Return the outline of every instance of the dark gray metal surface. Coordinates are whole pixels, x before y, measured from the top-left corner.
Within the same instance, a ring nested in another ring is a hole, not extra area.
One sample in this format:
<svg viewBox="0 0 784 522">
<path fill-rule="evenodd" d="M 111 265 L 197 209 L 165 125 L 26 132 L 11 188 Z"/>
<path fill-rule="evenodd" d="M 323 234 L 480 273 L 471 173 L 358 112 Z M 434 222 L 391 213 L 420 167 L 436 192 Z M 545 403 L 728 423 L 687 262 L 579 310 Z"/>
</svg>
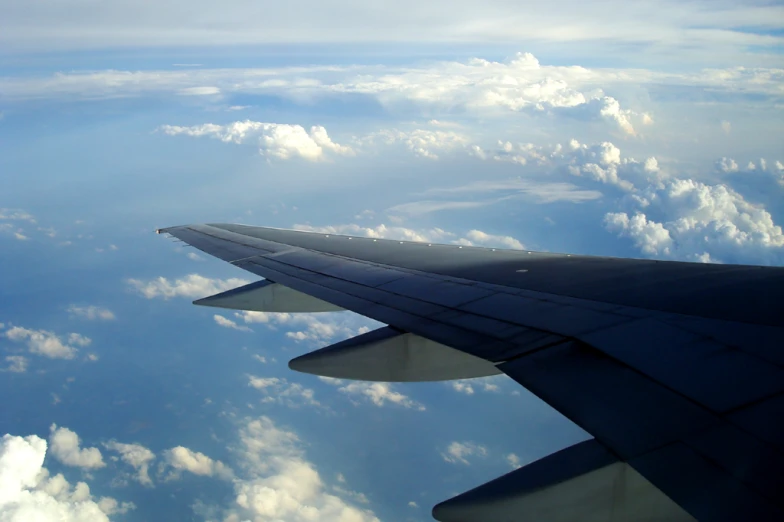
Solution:
<svg viewBox="0 0 784 522">
<path fill-rule="evenodd" d="M 700 520 L 725 520 L 723 513 L 738 513 L 752 505 L 760 520 L 778 516 L 784 508 L 784 497 L 770 496 L 771 487 L 784 490 L 783 478 L 759 463 L 780 461 L 784 434 L 784 307 L 784 268 L 646 261 L 413 243 L 233 225 L 194 225 L 163 230 L 199 248 L 252 273 L 398 328 L 499 364 L 499 368 L 592 434 L 604 449 L 633 466 L 638 472 Z M 676 472 L 682 464 L 686 475 L 713 485 L 720 494 L 708 497 Z M 748 470 L 753 468 L 764 471 L 765 482 Z"/>
<path fill-rule="evenodd" d="M 392 241 L 323 234 L 229 224 L 217 224 L 213 226 L 252 237 L 367 261 L 506 286 L 655 310 L 777 326 L 781 325 L 782 317 L 779 301 L 784 293 L 784 268 L 657 261 L 463 247 Z M 518 273 L 519 269 L 528 269 L 527 273 Z"/>
</svg>

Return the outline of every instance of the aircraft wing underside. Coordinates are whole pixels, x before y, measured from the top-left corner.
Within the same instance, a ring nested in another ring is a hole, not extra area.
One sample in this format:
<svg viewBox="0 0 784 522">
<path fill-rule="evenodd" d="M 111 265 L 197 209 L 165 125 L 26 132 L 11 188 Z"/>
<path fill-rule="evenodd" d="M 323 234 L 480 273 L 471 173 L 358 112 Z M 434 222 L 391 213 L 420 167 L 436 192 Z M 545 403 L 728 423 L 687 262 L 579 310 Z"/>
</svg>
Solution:
<svg viewBox="0 0 784 522">
<path fill-rule="evenodd" d="M 340 378 L 401 382 L 467 378 L 505 373 L 595 437 L 567 448 L 436 506 L 432 515 L 440 521 L 594 520 L 599 521 L 784 520 L 784 268 L 632 260 L 418 243 L 225 224 L 176 226 L 158 230 L 267 280 L 196 301 L 207 306 L 275 312 L 310 312 L 346 309 L 390 325 L 292 360 L 291 369 Z"/>
</svg>

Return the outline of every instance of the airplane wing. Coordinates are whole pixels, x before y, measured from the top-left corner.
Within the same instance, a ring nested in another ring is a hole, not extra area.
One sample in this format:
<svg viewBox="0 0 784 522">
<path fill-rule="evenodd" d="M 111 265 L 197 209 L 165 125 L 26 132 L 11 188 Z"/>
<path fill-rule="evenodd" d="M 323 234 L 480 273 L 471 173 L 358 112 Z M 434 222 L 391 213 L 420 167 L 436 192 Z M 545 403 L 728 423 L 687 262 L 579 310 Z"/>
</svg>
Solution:
<svg viewBox="0 0 784 522">
<path fill-rule="evenodd" d="M 399 382 L 468 378 L 505 373 L 595 437 L 553 454 L 435 506 L 432 516 L 443 522 L 496 521 L 784 521 L 784 268 L 690 263 L 572 255 L 387 240 L 229 224 L 177 226 L 159 230 L 212 255 L 266 279 L 195 302 L 206 306 L 276 312 L 352 311 L 389 325 L 291 360 L 292 370 L 341 378 Z"/>
</svg>

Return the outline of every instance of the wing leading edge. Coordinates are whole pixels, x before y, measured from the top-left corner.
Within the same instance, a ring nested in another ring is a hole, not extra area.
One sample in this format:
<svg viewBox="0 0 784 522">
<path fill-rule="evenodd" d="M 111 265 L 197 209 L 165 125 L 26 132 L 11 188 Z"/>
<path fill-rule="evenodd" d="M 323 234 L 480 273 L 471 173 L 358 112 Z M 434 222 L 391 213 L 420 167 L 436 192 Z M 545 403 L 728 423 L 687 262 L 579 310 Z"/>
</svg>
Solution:
<svg viewBox="0 0 784 522">
<path fill-rule="evenodd" d="M 439 521 L 520 520 L 649 520 L 784 520 L 784 351 L 784 268 L 646 261 L 418 243 L 226 224 L 177 226 L 159 230 L 267 280 L 196 302 L 212 306 L 269 311 L 350 310 L 390 326 L 292 360 L 290 368 L 311 373 L 357 379 L 399 381 L 452 379 L 506 373 L 591 434 L 594 440 L 568 448 L 436 506 L 433 514 Z"/>
</svg>

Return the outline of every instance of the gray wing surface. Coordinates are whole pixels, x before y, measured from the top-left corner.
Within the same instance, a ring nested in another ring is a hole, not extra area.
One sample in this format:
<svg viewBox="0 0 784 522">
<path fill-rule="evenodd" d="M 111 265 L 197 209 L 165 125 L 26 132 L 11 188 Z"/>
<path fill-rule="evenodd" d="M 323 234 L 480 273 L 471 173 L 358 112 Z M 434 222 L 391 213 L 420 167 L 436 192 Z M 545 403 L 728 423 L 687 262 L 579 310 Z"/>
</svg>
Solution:
<svg viewBox="0 0 784 522">
<path fill-rule="evenodd" d="M 291 369 L 327 376 L 382 381 L 441 380 L 507 374 L 592 435 L 594 439 L 567 448 L 435 506 L 433 516 L 440 521 L 685 521 L 784 520 L 784 268 L 671 262 L 557 254 L 407 242 L 229 224 L 175 226 L 159 230 L 266 280 L 200 300 L 197 304 L 247 310 L 301 312 L 347 309 L 389 325 L 292 360 Z"/>
</svg>

